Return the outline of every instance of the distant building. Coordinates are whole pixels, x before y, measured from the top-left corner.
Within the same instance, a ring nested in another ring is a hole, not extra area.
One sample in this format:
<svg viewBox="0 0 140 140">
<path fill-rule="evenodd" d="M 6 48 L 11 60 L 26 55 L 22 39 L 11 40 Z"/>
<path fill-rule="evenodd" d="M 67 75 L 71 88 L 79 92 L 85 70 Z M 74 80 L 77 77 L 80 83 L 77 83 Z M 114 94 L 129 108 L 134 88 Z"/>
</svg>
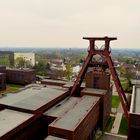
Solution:
<svg viewBox="0 0 140 140">
<path fill-rule="evenodd" d="M 35 53 L 14 53 L 14 60 L 16 60 L 16 58 L 21 57 L 25 59 L 26 63 L 26 65 L 29 65 L 34 66 L 35 64 Z"/>
<path fill-rule="evenodd" d="M 78 74 L 81 68 L 80 65 L 76 65 L 78 66 L 74 66 L 73 69 L 73 73 Z"/>
<path fill-rule="evenodd" d="M 23 84 L 24 85 L 29 84 L 35 82 L 36 78 L 35 71 L 34 70 L 26 69 L 20 69 L 22 70 L 18 69 L 6 69 L 6 82 L 9 83 Z"/>
<path fill-rule="evenodd" d="M 6 88 L 6 66 L 0 66 L 0 90 L 5 90 Z"/>
<path fill-rule="evenodd" d="M 47 59 L 47 61 L 50 65 L 51 69 L 58 70 L 63 70 L 64 64 L 63 62 L 65 61 L 62 59 Z"/>
<path fill-rule="evenodd" d="M 10 67 L 14 66 L 14 52 L 8 51 L 0 51 L 0 65 L 2 65 Z"/>
<path fill-rule="evenodd" d="M 120 66 L 123 68 L 128 72 L 135 72 L 136 68 L 135 65 L 131 64 L 127 64 L 124 63 Z"/>
<path fill-rule="evenodd" d="M 55 66 L 62 66 L 63 64 L 63 59 L 50 59 L 46 60 L 49 61 L 47 62 Z"/>
<path fill-rule="evenodd" d="M 113 60 L 114 66 L 115 68 L 119 68 L 120 66 L 120 62 L 116 60 L 114 62 Z"/>
<path fill-rule="evenodd" d="M 0 73 L 6 73 L 6 66 L 0 66 Z"/>
<path fill-rule="evenodd" d="M 6 88 L 6 74 L 4 73 L 0 73 L 0 91 L 3 90 L 7 89 Z"/>
</svg>

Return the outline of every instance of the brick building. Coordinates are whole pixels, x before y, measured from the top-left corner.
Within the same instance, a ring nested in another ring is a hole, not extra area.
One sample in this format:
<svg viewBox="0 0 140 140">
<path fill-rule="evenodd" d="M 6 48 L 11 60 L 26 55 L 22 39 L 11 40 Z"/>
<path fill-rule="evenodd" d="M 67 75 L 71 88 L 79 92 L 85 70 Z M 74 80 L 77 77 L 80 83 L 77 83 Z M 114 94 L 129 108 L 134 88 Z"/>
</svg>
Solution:
<svg viewBox="0 0 140 140">
<path fill-rule="evenodd" d="M 35 72 L 34 70 L 26 69 L 6 69 L 6 82 L 8 83 L 12 83 L 23 84 L 24 85 L 29 84 L 33 82 L 35 82 L 36 79 Z"/>
<path fill-rule="evenodd" d="M 93 69 L 93 70 L 88 71 L 86 74 L 85 82 L 86 82 L 85 84 L 86 88 L 85 88 L 81 91 L 81 95 L 88 95 L 100 97 L 100 103 L 101 101 L 100 108 L 100 122 L 99 124 L 101 129 L 103 130 L 105 128 L 108 118 L 109 120 L 112 104 L 112 85 L 110 83 L 110 73 L 108 72 L 102 71 L 98 71 Z"/>
<path fill-rule="evenodd" d="M 6 88 L 6 74 L 4 73 L 0 73 L 0 90 L 5 90 Z"/>
<path fill-rule="evenodd" d="M 89 88 L 104 89 L 109 89 L 110 87 L 110 74 L 107 72 L 101 71 L 91 70 L 87 72 L 86 75 L 86 87 Z"/>
</svg>

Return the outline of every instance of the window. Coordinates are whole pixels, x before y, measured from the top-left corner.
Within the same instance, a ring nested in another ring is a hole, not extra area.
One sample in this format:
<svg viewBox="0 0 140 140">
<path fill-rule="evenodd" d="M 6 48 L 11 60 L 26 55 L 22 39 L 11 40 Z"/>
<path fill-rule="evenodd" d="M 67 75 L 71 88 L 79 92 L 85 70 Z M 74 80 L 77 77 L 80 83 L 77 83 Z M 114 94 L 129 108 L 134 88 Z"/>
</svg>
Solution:
<svg viewBox="0 0 140 140">
<path fill-rule="evenodd" d="M 98 77 L 94 77 L 93 82 L 93 87 L 98 89 L 99 87 L 99 80 L 100 78 Z"/>
</svg>

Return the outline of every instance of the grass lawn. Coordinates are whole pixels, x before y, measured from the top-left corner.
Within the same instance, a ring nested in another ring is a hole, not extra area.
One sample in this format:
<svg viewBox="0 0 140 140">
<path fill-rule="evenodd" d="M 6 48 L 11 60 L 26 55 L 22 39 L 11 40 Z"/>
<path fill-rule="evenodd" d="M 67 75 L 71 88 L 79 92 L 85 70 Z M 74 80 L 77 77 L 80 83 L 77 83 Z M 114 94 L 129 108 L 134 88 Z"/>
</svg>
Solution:
<svg viewBox="0 0 140 140">
<path fill-rule="evenodd" d="M 23 85 L 15 84 L 7 84 L 6 89 L 6 91 L 10 92 L 14 93 L 12 92 L 17 92 L 20 88 L 25 87 Z"/>
<path fill-rule="evenodd" d="M 7 84 L 6 86 L 6 90 L 4 91 L 0 91 L 0 94 L 13 93 L 19 92 L 18 91 L 19 89 L 25 86 L 17 84 Z"/>
<path fill-rule="evenodd" d="M 15 84 L 7 84 L 8 87 L 19 88 L 25 87 L 23 85 Z"/>
<path fill-rule="evenodd" d="M 104 131 L 106 132 L 110 132 L 112 128 L 115 118 L 115 117 L 110 116 L 105 127 Z"/>
<path fill-rule="evenodd" d="M 112 108 L 117 108 L 119 105 L 120 101 L 119 96 L 112 96 Z"/>
<path fill-rule="evenodd" d="M 126 119 L 125 116 L 123 116 L 121 122 L 118 134 L 125 135 L 127 135 L 128 131 L 128 124 Z"/>
</svg>

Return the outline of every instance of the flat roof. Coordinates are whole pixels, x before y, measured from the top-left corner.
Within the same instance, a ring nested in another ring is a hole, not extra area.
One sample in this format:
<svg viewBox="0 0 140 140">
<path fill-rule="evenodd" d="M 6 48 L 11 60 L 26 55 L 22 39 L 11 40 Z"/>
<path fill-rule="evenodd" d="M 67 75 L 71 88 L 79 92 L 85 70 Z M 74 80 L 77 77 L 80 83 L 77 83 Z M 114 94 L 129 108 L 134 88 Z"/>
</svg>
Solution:
<svg viewBox="0 0 140 140">
<path fill-rule="evenodd" d="M 42 79 L 44 80 L 40 80 L 44 82 L 49 82 L 56 83 L 65 84 L 67 82 L 65 81 L 58 80 L 48 79 Z"/>
<path fill-rule="evenodd" d="M 77 103 L 77 104 L 61 117 L 57 119 L 48 126 L 60 128 L 61 129 L 72 130 L 76 128 L 77 125 L 78 127 L 78 125 L 83 119 L 87 114 L 94 106 L 99 100 L 100 99 L 99 97 L 84 95 L 85 96 L 81 97 L 81 101 Z"/>
<path fill-rule="evenodd" d="M 82 92 L 86 93 L 90 93 L 93 94 L 91 93 L 96 94 L 102 94 L 100 95 L 106 94 L 107 90 L 101 89 L 89 88 L 84 88 L 81 92 L 82 94 Z"/>
<path fill-rule="evenodd" d="M 6 71 L 16 71 L 27 72 L 31 72 L 36 70 L 33 69 L 24 69 L 26 68 L 22 69 L 12 68 L 7 68 Z"/>
<path fill-rule="evenodd" d="M 134 105 L 133 108 L 134 106 L 133 112 L 139 114 L 140 114 L 140 86 L 135 86 L 135 90 L 134 99 Z"/>
<path fill-rule="evenodd" d="M 73 86 L 74 82 L 67 82 L 63 87 L 65 88 L 69 88 Z M 85 87 L 85 83 L 83 83 L 82 82 L 81 87 Z"/>
<path fill-rule="evenodd" d="M 1 111 L 0 112 L 0 137 L 1 137 L 5 134 L 17 127 L 24 122 L 31 118 L 33 115 L 26 113 L 15 111 L 13 110 L 5 109 Z"/>
<path fill-rule="evenodd" d="M 67 140 L 65 139 L 52 136 L 49 135 L 48 137 L 43 140 Z"/>
<path fill-rule="evenodd" d="M 0 98 L 0 104 L 1 104 L 5 105 L 19 108 L 29 110 L 34 111 L 45 105 L 59 97 L 64 95 L 66 92 L 66 90 L 61 88 L 58 88 L 54 87 L 54 88 L 50 86 L 49 87 L 47 86 L 48 87 L 41 86 L 37 86 L 35 87 L 31 87 L 24 90 L 18 93 L 11 94 L 7 94 L 7 95 Z"/>
<path fill-rule="evenodd" d="M 48 116 L 57 117 L 61 116 L 66 113 L 69 109 L 73 108 L 81 99 L 80 97 L 68 97 L 66 98 L 51 108 L 45 112 L 44 111 L 44 115 Z"/>
</svg>

